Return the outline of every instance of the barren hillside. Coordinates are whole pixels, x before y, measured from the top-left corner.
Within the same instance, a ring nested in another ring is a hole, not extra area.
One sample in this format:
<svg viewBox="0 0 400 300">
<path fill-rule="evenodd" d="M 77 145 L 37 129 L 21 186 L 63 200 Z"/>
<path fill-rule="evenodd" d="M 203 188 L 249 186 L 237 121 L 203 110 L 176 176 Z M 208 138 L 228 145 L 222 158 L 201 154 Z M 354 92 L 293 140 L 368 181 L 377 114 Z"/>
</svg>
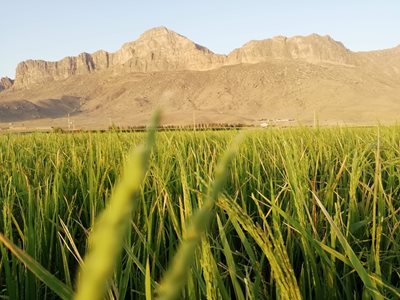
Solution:
<svg viewBox="0 0 400 300">
<path fill-rule="evenodd" d="M 68 113 L 77 127 L 93 128 L 106 127 L 112 123 L 125 126 L 145 124 L 156 106 L 164 110 L 164 124 L 173 124 L 234 122 L 258 124 L 262 122 L 279 122 L 283 120 L 304 124 L 311 123 L 316 115 L 321 124 L 374 124 L 378 122 L 397 122 L 400 109 L 400 48 L 358 53 L 350 51 L 344 45 L 328 36 L 311 35 L 303 37 L 280 37 L 259 41 L 252 41 L 226 55 L 219 55 L 166 28 L 161 27 L 147 31 L 135 41 L 126 44 L 115 53 L 100 51 L 93 54 L 83 53 L 76 57 L 69 57 L 57 62 L 35 61 L 31 60 L 20 63 L 17 67 L 15 82 L 5 78 L 0 85 L 0 123 L 23 122 L 23 126 L 65 126 Z"/>
</svg>

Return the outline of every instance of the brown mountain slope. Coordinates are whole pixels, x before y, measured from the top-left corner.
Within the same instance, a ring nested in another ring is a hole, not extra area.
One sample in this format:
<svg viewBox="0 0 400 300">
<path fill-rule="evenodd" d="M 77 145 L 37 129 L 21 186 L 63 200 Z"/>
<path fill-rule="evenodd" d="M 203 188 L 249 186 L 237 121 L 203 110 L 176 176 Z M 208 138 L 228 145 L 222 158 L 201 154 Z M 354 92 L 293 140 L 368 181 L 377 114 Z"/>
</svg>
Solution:
<svg viewBox="0 0 400 300">
<path fill-rule="evenodd" d="M 23 121 L 26 126 L 63 126 L 67 124 L 66 115 L 70 114 L 77 127 L 106 127 L 111 123 L 127 126 L 144 124 L 155 107 L 162 107 L 165 113 L 164 123 L 173 124 L 235 122 L 259 124 L 263 119 L 294 119 L 294 123 L 310 123 L 316 114 L 322 124 L 370 124 L 378 122 L 394 122 L 399 119 L 400 105 L 400 48 L 360 53 L 351 52 L 340 43 L 327 36 L 314 35 L 290 38 L 280 37 L 266 40 L 250 42 L 226 56 L 216 54 L 165 28 L 161 27 L 146 32 L 136 41 L 125 44 L 117 53 L 97 52 L 91 55 L 87 54 L 53 63 L 35 61 L 20 63 L 14 86 L 0 93 L 0 123 Z"/>
<path fill-rule="evenodd" d="M 208 71 L 184 71 L 149 73 L 133 73 L 121 75 L 113 75 L 106 72 L 77 76 L 33 89 L 26 89 L 0 94 L 0 103 L 6 98 L 27 99 L 39 106 L 44 99 L 61 99 L 66 96 L 80 98 L 79 108 L 75 107 L 70 110 L 78 126 L 91 127 L 106 127 L 111 122 L 124 126 L 145 124 L 155 107 L 162 107 L 166 117 L 163 122 L 170 124 L 191 124 L 194 117 L 196 122 L 232 122 L 257 123 L 262 119 L 293 119 L 301 123 L 310 123 L 316 112 L 322 124 L 349 123 L 354 124 L 375 123 L 379 121 L 396 121 L 400 110 L 400 86 L 389 77 L 377 76 L 353 67 L 333 65 L 319 65 L 296 61 L 271 59 L 267 62 L 256 64 L 247 64 L 230 66 Z M 36 124 L 65 125 L 67 120 L 50 121 L 45 119 Z"/>
<path fill-rule="evenodd" d="M 364 68 L 367 68 L 371 70 L 375 70 L 379 72 L 382 72 L 393 77 L 400 78 L 400 45 L 396 47 L 389 49 L 375 51 L 365 52 L 361 52 L 357 53 L 357 57 L 363 64 Z"/>
</svg>

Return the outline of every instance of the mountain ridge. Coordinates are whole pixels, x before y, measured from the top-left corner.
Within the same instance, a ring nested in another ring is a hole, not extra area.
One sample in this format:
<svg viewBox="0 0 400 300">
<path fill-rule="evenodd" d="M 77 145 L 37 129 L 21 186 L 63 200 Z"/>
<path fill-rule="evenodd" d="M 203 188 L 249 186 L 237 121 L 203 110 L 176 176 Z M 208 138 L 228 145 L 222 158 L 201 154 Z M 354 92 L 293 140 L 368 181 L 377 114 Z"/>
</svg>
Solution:
<svg viewBox="0 0 400 300">
<path fill-rule="evenodd" d="M 65 126 L 68 114 L 79 128 L 105 128 L 112 122 L 122 126 L 143 125 L 147 123 L 152 111 L 158 107 L 163 108 L 165 124 L 219 123 L 223 122 L 259 124 L 260 120 L 294 120 L 303 124 L 311 124 L 317 115 L 322 124 L 370 124 L 374 122 L 398 122 L 400 109 L 400 47 L 366 52 L 353 52 L 331 37 L 316 34 L 290 37 L 279 36 L 268 39 L 251 41 L 225 55 L 216 53 L 164 27 L 158 27 L 142 33 L 137 40 L 126 43 L 113 54 L 103 50 L 65 58 L 56 62 L 30 60 L 20 63 L 15 81 L 5 79 L 0 82 L 0 124 L 19 122 L 25 126 Z"/>
<path fill-rule="evenodd" d="M 37 84 L 41 84 L 64 79 L 74 75 L 88 74 L 117 66 L 120 72 L 149 72 L 171 70 L 203 70 L 208 69 L 213 65 L 222 63 L 221 56 L 215 54 L 208 49 L 193 42 L 181 35 L 164 27 L 157 27 L 144 32 L 137 40 L 123 44 L 121 48 L 115 52 L 109 52 L 102 50 L 97 51 L 91 54 L 84 52 L 76 56 L 68 56 L 58 61 L 32 60 L 27 60 L 18 64 L 16 69 L 15 88 L 25 88 Z M 190 58 L 195 63 L 191 63 Z"/>
<path fill-rule="evenodd" d="M 53 81 L 62 80 L 75 75 L 81 75 L 116 67 L 118 72 L 151 72 L 181 70 L 203 71 L 218 68 L 223 66 L 244 63 L 256 63 L 263 62 L 266 58 L 289 59 L 298 59 L 313 63 L 332 63 L 348 65 L 360 64 L 359 59 L 359 54 L 348 49 L 340 42 L 327 35 L 312 34 L 305 36 L 295 36 L 291 37 L 277 36 L 269 39 L 257 40 L 252 40 L 226 54 L 216 54 L 207 48 L 192 41 L 186 37 L 164 27 L 157 27 L 148 30 L 141 34 L 136 40 L 123 44 L 121 48 L 114 52 L 99 50 L 91 54 L 83 52 L 76 56 L 69 56 L 57 61 L 34 60 L 30 59 L 17 64 L 14 88 L 26 88 L 34 85 L 47 83 Z M 389 49 L 363 52 L 361 53 L 378 53 L 382 51 L 396 51 L 400 46 Z"/>
</svg>

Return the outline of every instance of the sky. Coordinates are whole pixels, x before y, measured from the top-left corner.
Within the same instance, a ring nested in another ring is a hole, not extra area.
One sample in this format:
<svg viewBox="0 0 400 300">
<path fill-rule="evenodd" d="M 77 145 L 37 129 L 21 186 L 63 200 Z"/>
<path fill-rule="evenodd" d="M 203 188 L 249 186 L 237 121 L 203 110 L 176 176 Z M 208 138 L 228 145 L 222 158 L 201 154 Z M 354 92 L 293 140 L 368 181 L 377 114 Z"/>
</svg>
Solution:
<svg viewBox="0 0 400 300">
<path fill-rule="evenodd" d="M 116 51 L 123 43 L 137 39 L 139 35 L 148 29 L 159 26 L 165 26 L 179 33 L 217 53 L 226 54 L 250 40 L 268 38 L 279 35 L 291 36 L 315 33 L 323 35 L 328 34 L 353 51 L 363 51 L 395 47 L 400 44 L 400 0 L 333 0 L 329 1 L 303 0 L 262 1 L 258 0 L 239 1 L 231 0 L 172 1 L 78 0 L 63 1 L 59 0 L 0 0 L 0 77 L 7 76 L 14 78 L 16 65 L 23 60 L 32 59 L 57 60 L 84 52 L 94 52 L 98 50 Z"/>
</svg>

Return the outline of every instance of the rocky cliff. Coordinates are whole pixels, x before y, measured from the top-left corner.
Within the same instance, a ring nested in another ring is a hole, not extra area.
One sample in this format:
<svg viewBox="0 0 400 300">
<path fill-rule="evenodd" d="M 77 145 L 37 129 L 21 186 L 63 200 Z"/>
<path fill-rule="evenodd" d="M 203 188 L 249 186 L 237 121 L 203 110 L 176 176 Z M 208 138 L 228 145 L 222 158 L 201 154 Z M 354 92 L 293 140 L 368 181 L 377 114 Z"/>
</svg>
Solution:
<svg viewBox="0 0 400 300">
<path fill-rule="evenodd" d="M 113 67 L 117 67 L 119 72 L 151 72 L 175 70 L 206 70 L 220 66 L 224 63 L 224 56 L 214 54 L 206 48 L 196 44 L 185 37 L 178 34 L 163 27 L 159 27 L 147 31 L 140 36 L 138 40 L 125 44 L 121 49 L 114 53 L 109 53 L 102 50 L 91 54 L 87 53 L 83 53 L 75 57 L 68 57 L 56 62 L 50 62 L 39 60 L 30 60 L 22 62 L 17 66 L 15 85 L 16 88 L 23 88 L 36 84 L 40 84 L 56 80 L 67 79 L 69 76 L 87 74 Z"/>
<path fill-rule="evenodd" d="M 245 63 L 257 63 L 265 61 L 266 58 L 289 59 L 297 59 L 306 61 L 312 63 L 329 63 L 350 65 L 354 64 L 354 57 L 352 52 L 345 48 L 343 44 L 334 40 L 329 36 L 322 36 L 315 34 L 307 36 L 298 36 L 290 38 L 280 36 L 269 39 L 257 41 L 251 41 L 242 47 L 231 52 L 228 57 L 228 63 L 232 64 Z"/>
<path fill-rule="evenodd" d="M 311 63 L 329 63 L 345 65 L 356 65 L 357 61 L 355 54 L 330 37 L 314 34 L 307 36 L 298 36 L 290 38 L 281 36 L 270 39 L 250 42 L 226 55 L 219 55 L 164 27 L 158 27 L 145 32 L 135 41 L 124 44 L 121 49 L 114 53 L 110 53 L 102 50 L 92 54 L 83 53 L 75 57 L 68 57 L 56 62 L 50 62 L 39 60 L 30 60 L 22 62 L 17 66 L 15 88 L 23 88 L 38 84 L 65 79 L 74 75 L 82 75 L 115 67 L 115 74 L 121 74 L 133 72 L 150 72 L 184 70 L 204 71 L 217 68 L 226 65 L 231 65 L 243 63 L 257 63 L 264 62 L 269 59 L 294 59 L 301 60 Z"/>
<path fill-rule="evenodd" d="M 316 64 L 325 63 L 350 66 L 360 66 L 374 70 L 380 70 L 387 74 L 400 75 L 400 46 L 390 49 L 366 52 L 352 52 L 341 43 L 328 36 L 323 36 L 316 34 L 305 36 L 286 37 L 280 36 L 269 39 L 251 41 L 227 55 L 219 55 L 164 27 L 156 27 L 145 32 L 135 41 L 124 44 L 119 51 L 112 53 L 101 50 L 92 54 L 84 53 L 74 57 L 67 57 L 59 61 L 51 62 L 40 60 L 29 60 L 22 62 L 17 66 L 14 87 L 18 89 L 30 87 L 37 84 L 43 84 L 68 78 L 74 75 L 82 75 L 113 68 L 113 74 L 125 74 L 135 72 L 152 72 L 185 70 L 202 71 L 214 69 L 224 66 L 245 63 L 259 63 L 274 59 L 298 60 Z M 6 89 L 10 84 L 9 78 L 7 82 L 0 84 L 0 90 Z"/>
<path fill-rule="evenodd" d="M 195 43 L 184 37 L 164 27 L 159 27 L 147 31 L 140 36 L 138 40 L 124 45 L 120 50 L 113 54 L 113 65 L 124 65 L 130 72 L 150 72 L 176 70 L 206 70 L 221 66 L 224 62 L 224 56 L 215 54 L 208 49 Z"/>
<path fill-rule="evenodd" d="M 11 88 L 13 86 L 14 82 L 13 80 L 7 77 L 2 77 L 0 80 L 0 91 Z"/>
<path fill-rule="evenodd" d="M 73 75 L 84 74 L 88 74 L 97 69 L 92 55 L 87 53 L 83 53 L 75 57 L 68 57 L 56 62 L 49 62 L 41 60 L 28 60 L 20 63 L 17 67 L 16 72 L 15 87 L 18 88 L 26 87 L 30 85 L 45 83 L 51 81 L 65 79 Z"/>
</svg>

